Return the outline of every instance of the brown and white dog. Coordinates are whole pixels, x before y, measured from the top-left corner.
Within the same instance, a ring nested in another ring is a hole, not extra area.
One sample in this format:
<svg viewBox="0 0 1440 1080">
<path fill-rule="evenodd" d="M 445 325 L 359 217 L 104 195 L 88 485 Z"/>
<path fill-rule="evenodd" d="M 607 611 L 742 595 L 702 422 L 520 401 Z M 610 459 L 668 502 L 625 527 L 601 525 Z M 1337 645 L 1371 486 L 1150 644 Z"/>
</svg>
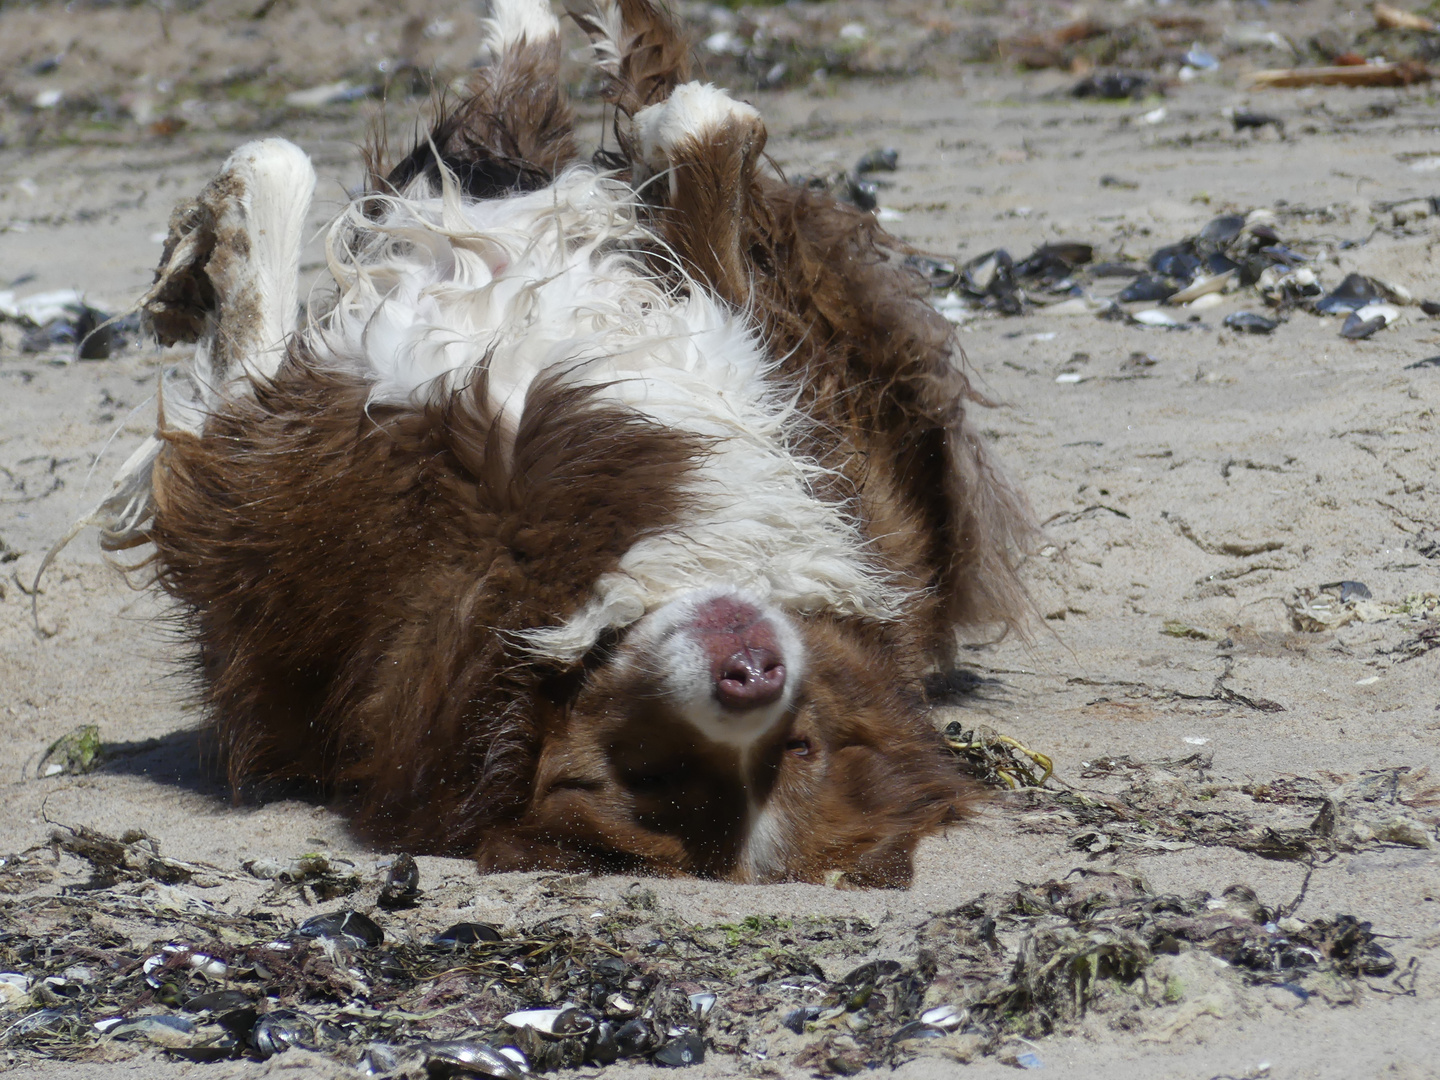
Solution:
<svg viewBox="0 0 1440 1080">
<path fill-rule="evenodd" d="M 649 0 L 607 0 L 571 13 L 591 35 L 616 113 L 623 166 L 605 172 L 579 160 L 560 78 L 558 24 L 544 0 L 498 0 L 489 28 L 492 62 L 427 138 L 373 181 L 330 231 L 334 302 L 296 330 L 298 251 L 315 175 L 300 150 L 278 139 L 243 146 L 199 199 L 177 211 L 162 267 L 144 305 L 162 341 L 199 341 L 194 364 L 165 387 L 160 430 L 128 463 L 103 514 L 110 548 L 153 542 L 160 583 L 180 601 L 233 785 L 259 778 L 316 782 L 344 799 L 361 834 L 408 851 L 473 855 L 483 869 L 572 869 L 714 876 L 739 881 L 818 880 L 837 870 L 857 884 L 906 885 L 917 839 L 956 819 L 968 793 L 923 711 L 922 676 L 954 661 L 957 628 L 1012 620 L 1022 606 L 1013 553 L 1027 526 L 1020 500 L 998 479 L 964 413 L 971 393 L 949 330 L 872 216 L 769 176 L 759 161 L 767 133 L 756 110 L 688 77 L 686 50 L 666 14 Z"/>
</svg>

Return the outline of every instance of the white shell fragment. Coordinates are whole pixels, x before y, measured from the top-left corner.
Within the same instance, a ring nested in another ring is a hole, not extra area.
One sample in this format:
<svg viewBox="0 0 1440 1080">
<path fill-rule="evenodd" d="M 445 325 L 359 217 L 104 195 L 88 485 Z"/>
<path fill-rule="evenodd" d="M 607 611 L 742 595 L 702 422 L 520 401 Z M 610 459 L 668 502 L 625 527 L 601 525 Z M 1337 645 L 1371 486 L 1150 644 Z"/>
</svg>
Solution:
<svg viewBox="0 0 1440 1080">
<path fill-rule="evenodd" d="M 923 1023 L 942 1028 L 950 1028 L 958 1026 L 964 1021 L 963 1011 L 952 1005 L 942 1005 L 928 1010 L 922 1014 L 920 1019 Z"/>
<path fill-rule="evenodd" d="M 1187 305 L 1188 309 L 1193 311 L 1204 310 L 1218 306 L 1224 302 L 1224 299 L 1219 292 L 1211 292 L 1198 297 Z"/>
<path fill-rule="evenodd" d="M 1147 326 L 1166 327 L 1172 327 L 1178 325 L 1175 319 L 1158 309 L 1147 309 L 1133 314 L 1132 317 L 1135 321 Z"/>
<path fill-rule="evenodd" d="M 1384 317 L 1386 326 L 1393 325 L 1400 317 L 1400 310 L 1393 305 L 1375 302 L 1357 310 L 1355 314 L 1362 321 L 1367 321 L 1377 316 Z"/>
<path fill-rule="evenodd" d="M 1230 270 L 1223 273 L 1197 279 L 1190 285 L 1172 295 L 1167 302 L 1174 305 L 1189 303 L 1203 296 L 1224 291 L 1231 281 L 1235 279 L 1236 271 Z"/>
<path fill-rule="evenodd" d="M 699 1019 L 703 1019 L 710 1013 L 717 1001 L 717 996 L 712 993 L 698 993 L 690 995 L 689 1000 L 692 1009 Z"/>
<path fill-rule="evenodd" d="M 565 1009 L 534 1009 L 518 1011 L 507 1015 L 503 1018 L 505 1023 L 518 1029 L 528 1027 L 547 1034 L 553 1033 L 556 1020 Z"/>
</svg>

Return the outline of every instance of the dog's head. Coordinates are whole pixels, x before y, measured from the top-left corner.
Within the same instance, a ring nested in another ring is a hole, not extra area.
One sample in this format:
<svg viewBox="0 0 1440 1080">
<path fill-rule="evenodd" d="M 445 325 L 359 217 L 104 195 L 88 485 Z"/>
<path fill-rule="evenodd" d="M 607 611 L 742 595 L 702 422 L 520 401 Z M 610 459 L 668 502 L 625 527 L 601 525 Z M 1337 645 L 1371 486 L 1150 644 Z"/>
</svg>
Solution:
<svg viewBox="0 0 1440 1080">
<path fill-rule="evenodd" d="M 861 620 L 817 616 L 795 617 L 734 590 L 706 589 L 680 598 L 651 613 L 592 654 L 573 698 L 550 709 L 538 755 L 532 799 L 521 821 L 486 835 L 477 856 L 483 869 L 579 868 L 666 874 L 690 873 L 739 881 L 819 880 L 839 870 L 856 884 L 902 886 L 911 878 L 911 856 L 919 838 L 958 816 L 966 790 L 915 701 L 897 687 L 903 680 L 883 631 Z"/>
</svg>

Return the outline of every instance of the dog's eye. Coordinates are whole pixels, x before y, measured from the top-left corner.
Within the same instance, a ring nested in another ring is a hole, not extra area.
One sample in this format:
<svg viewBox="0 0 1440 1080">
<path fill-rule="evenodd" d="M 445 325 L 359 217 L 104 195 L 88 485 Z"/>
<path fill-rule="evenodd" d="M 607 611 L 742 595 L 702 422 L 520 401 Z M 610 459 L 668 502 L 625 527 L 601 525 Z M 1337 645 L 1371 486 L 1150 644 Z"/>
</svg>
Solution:
<svg viewBox="0 0 1440 1080">
<path fill-rule="evenodd" d="M 785 748 L 787 752 L 793 753 L 798 756 L 807 756 L 811 750 L 811 744 L 808 738 L 801 737 L 787 741 Z"/>
</svg>

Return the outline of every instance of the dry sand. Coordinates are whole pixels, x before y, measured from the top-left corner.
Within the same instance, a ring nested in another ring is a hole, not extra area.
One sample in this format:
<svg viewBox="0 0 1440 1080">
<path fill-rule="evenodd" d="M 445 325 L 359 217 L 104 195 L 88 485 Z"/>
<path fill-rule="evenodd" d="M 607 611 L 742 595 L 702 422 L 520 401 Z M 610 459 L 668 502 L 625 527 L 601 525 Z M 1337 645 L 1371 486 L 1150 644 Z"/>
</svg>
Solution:
<svg viewBox="0 0 1440 1080">
<path fill-rule="evenodd" d="M 1237 789 L 1301 776 L 1334 787 L 1367 771 L 1440 765 L 1440 651 L 1404 651 L 1439 615 L 1393 615 L 1405 596 L 1440 591 L 1436 463 L 1440 367 L 1405 367 L 1440 352 L 1440 332 L 1416 307 L 1368 341 L 1342 341 L 1338 321 L 1298 311 L 1268 338 L 1221 329 L 1227 312 L 1262 309 L 1253 296 L 1231 296 L 1182 332 L 1037 312 L 967 321 L 959 336 L 985 391 L 999 403 L 979 423 L 1046 526 L 1046 544 L 1027 568 L 1039 611 L 1032 637 L 974 649 L 982 692 L 936 719 L 988 724 L 1054 757 L 1058 777 L 1088 790 L 1122 782 L 1080 775 L 1102 756 L 1154 761 L 1211 753 L 1208 778 L 1260 826 L 1283 810 Z M 896 234 L 934 252 L 965 258 L 1001 245 L 1019 257 L 1044 240 L 1088 240 L 1103 256 L 1139 255 L 1195 232 L 1217 213 L 1279 207 L 1286 238 L 1330 238 L 1324 283 L 1357 269 L 1440 299 L 1436 215 L 1397 228 L 1377 203 L 1436 193 L 1434 174 L 1409 167 L 1440 152 L 1432 99 L 1424 89 L 1244 93 L 1229 68 L 1172 90 L 1164 102 L 1098 103 L 1056 95 L 1073 77 L 978 66 L 947 75 L 746 93 L 769 118 L 772 157 L 789 172 L 814 172 L 882 144 L 899 148 L 901 167 L 881 196 Z M 197 724 L 153 595 L 129 590 L 86 535 L 64 552 L 45 580 L 36 635 L 26 591 L 46 548 L 104 492 L 110 472 L 153 425 L 152 388 L 168 356 L 141 344 L 100 362 L 54 363 L 62 354 L 20 355 L 16 325 L 0 325 L 0 591 L 0 852 L 45 843 L 54 822 L 111 833 L 143 828 L 173 857 L 236 871 L 242 861 L 324 849 L 370 873 L 379 859 L 327 808 L 293 800 L 234 807 L 203 766 Z M 1157 1006 L 1128 1031 L 1097 1015 L 1035 1043 L 1035 1053 L 1058 1075 L 1156 1078 L 1267 1075 L 1277 1077 L 1423 1077 L 1440 1073 L 1440 865 L 1433 805 L 1395 806 L 1422 828 L 1409 845 L 1367 841 L 1318 862 L 1298 917 L 1349 915 L 1372 921 L 1402 965 L 1419 958 L 1411 995 L 1375 978 L 1344 1006 L 1253 989 L 1184 1014 L 1185 1003 Z M 981 893 L 1061 877 L 1078 866 L 1139 872 L 1160 892 L 1191 893 L 1246 882 L 1272 907 L 1297 895 L 1306 866 L 1221 847 L 1147 848 L 1120 842 L 1093 856 L 1069 843 L 1079 827 L 1050 827 L 1000 798 L 975 823 L 921 844 L 914 886 L 906 892 L 848 892 L 809 886 L 742 887 L 698 881 L 652 882 L 661 911 L 704 925 L 754 914 L 856 914 L 877 927 L 877 956 L 911 956 L 918 923 Z M 242 135 L 220 128 L 162 140 L 135 134 L 0 147 L 0 278 L 33 274 L 19 294 L 75 286 L 102 307 L 121 309 L 147 285 L 172 203 L 198 189 Z M 554 889 L 545 875 L 478 876 L 464 861 L 420 859 L 428 904 L 386 921 L 396 931 L 433 929 L 466 916 L 520 926 L 613 903 L 629 880 L 601 878 Z M 321 182 L 317 229 L 357 180 L 363 112 L 350 107 L 320 116 L 285 115 L 277 130 L 312 153 Z M 161 1058 L 61 1065 L 10 1053 L 18 1074 L 54 1077 L 327 1075 L 339 1067 L 296 1053 L 269 1062 L 192 1065 Z M 1382 617 L 1323 632 L 1297 632 L 1287 605 L 1300 591 L 1343 579 L 1366 582 Z M 99 724 L 109 761 L 91 775 L 36 778 L 38 758 L 55 738 L 83 723 Z M 1285 118 L 1287 137 L 1232 131 L 1221 110 L 1246 102 Z M 60 25 L 60 8 L 0 11 L 0 42 L 15 26 Z M 238 881 L 206 897 L 233 911 L 254 906 L 264 883 Z M 106 37 L 135 30 L 146 8 L 91 12 Z M 756 1073 L 758 1063 L 713 1055 L 696 1075 Z M 956 1063 L 922 1057 L 899 1069 L 904 1076 L 955 1075 Z M 963 1067 L 966 1076 L 1001 1075 L 1010 1069 L 993 1058 Z M 1167 637 L 1165 622 L 1179 621 L 1205 637 Z"/>
</svg>

